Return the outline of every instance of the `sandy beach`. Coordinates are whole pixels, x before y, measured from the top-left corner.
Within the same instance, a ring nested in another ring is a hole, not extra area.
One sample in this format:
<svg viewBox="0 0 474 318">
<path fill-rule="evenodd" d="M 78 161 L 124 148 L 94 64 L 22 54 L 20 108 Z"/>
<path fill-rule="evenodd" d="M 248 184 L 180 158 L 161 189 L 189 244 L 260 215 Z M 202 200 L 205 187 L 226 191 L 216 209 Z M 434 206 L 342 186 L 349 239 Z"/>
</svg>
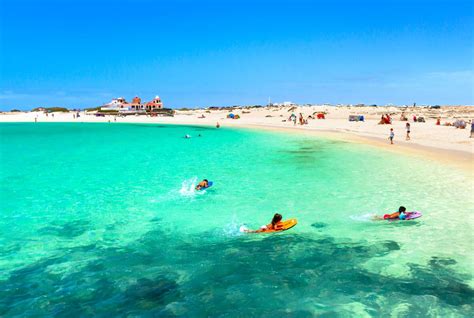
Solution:
<svg viewBox="0 0 474 318">
<path fill-rule="evenodd" d="M 5 112 L 0 114 L 0 122 L 34 122 L 36 117 L 37 122 L 83 122 L 140 123 L 160 123 L 190 125 L 214 125 L 218 123 L 223 127 L 241 127 L 278 130 L 282 131 L 315 134 L 356 142 L 369 143 L 393 151 L 402 151 L 417 155 L 431 156 L 435 159 L 443 160 L 462 165 L 472 171 L 474 152 L 474 138 L 469 138 L 470 134 L 469 121 L 474 118 L 474 106 L 461 106 L 443 107 L 436 109 L 416 107 L 403 108 L 399 107 L 309 106 L 292 107 L 288 106 L 274 107 L 222 109 L 216 110 L 202 109 L 184 110 L 177 110 L 174 117 L 128 116 L 124 117 L 114 116 L 97 117 L 94 113 L 81 112 L 79 118 L 74 118 L 73 113 L 56 113 L 47 115 L 42 112 L 17 112 L 11 113 Z M 453 123 L 459 119 L 465 120 L 467 124 L 466 129 L 458 129 L 452 126 L 446 126 L 445 123 Z M 301 113 L 308 124 L 300 125 L 297 120 L 296 126 L 290 119 L 291 113 L 297 116 Z M 392 124 L 379 124 L 380 119 L 383 114 L 389 114 L 392 119 Z M 348 120 L 350 115 L 363 115 L 365 120 L 357 122 Z M 407 122 L 411 124 L 411 140 L 406 140 L 406 130 L 405 126 Z M 394 145 L 390 145 L 388 139 L 391 127 L 395 131 Z M 318 113 L 325 113 L 325 119 L 307 118 Z M 426 122 L 413 122 L 413 115 L 424 118 Z M 403 112 L 409 121 L 401 121 L 400 117 Z M 227 118 L 231 113 L 240 117 L 239 119 Z M 442 125 L 435 125 L 439 117 Z"/>
</svg>

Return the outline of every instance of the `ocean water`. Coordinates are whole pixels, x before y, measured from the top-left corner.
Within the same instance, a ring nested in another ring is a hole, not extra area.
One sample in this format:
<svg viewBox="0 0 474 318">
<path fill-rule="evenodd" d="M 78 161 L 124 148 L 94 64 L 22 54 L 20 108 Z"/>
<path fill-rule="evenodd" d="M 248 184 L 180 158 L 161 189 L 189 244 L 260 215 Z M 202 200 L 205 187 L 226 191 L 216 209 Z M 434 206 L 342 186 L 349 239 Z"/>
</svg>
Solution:
<svg viewBox="0 0 474 318">
<path fill-rule="evenodd" d="M 391 153 L 369 146 L 309 136 L 238 129 L 140 124 L 116 124 L 0 123 L 0 317 L 152 316 L 215 317 L 311 317 L 315 316 L 378 317 L 467 317 L 473 315 L 473 179 L 464 171 L 427 159 Z M 276 211 L 286 218 L 298 218 L 298 225 L 289 231 L 276 234 L 241 234 L 238 227 L 256 228 L 269 222 Z M 393 212 L 401 205 L 424 214 L 419 220 L 400 222 L 372 221 L 371 215 Z M 214 186 L 202 192 L 193 191 L 194 184 L 204 178 L 214 181 Z"/>
</svg>

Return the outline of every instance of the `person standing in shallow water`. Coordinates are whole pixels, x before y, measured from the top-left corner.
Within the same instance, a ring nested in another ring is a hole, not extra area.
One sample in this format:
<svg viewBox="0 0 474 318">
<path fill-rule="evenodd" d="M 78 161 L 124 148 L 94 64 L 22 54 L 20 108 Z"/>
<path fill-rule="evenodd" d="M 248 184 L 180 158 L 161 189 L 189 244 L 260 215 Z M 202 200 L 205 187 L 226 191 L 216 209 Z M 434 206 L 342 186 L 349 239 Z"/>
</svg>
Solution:
<svg viewBox="0 0 474 318">
<path fill-rule="evenodd" d="M 390 130 L 390 132 L 389 139 L 391 144 L 395 144 L 393 142 L 394 136 L 394 132 L 392 127 Z"/>
<path fill-rule="evenodd" d="M 407 122 L 406 125 L 406 140 L 410 140 L 410 128 L 411 130 L 410 126 L 410 123 Z"/>
</svg>

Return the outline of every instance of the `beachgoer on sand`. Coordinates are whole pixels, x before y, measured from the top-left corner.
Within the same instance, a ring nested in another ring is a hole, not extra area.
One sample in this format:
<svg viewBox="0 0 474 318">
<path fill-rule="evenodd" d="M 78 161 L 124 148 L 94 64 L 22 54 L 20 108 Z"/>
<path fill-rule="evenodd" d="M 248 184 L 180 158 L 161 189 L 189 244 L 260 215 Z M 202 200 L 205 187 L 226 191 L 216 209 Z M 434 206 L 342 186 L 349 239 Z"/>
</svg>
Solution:
<svg viewBox="0 0 474 318">
<path fill-rule="evenodd" d="M 391 128 L 390 131 L 389 139 L 391 144 L 393 144 L 394 134 L 393 128 Z"/>
<path fill-rule="evenodd" d="M 471 125 L 470 138 L 473 138 L 474 132 L 474 119 L 471 120 Z"/>
<path fill-rule="evenodd" d="M 407 122 L 406 125 L 406 140 L 410 140 L 410 123 Z"/>
<path fill-rule="evenodd" d="M 415 114 L 413 117 L 413 122 L 417 122 L 417 117 Z"/>
<path fill-rule="evenodd" d="M 385 117 L 386 116 L 382 115 L 380 120 L 379 123 L 380 124 L 384 124 L 385 122 Z"/>
</svg>

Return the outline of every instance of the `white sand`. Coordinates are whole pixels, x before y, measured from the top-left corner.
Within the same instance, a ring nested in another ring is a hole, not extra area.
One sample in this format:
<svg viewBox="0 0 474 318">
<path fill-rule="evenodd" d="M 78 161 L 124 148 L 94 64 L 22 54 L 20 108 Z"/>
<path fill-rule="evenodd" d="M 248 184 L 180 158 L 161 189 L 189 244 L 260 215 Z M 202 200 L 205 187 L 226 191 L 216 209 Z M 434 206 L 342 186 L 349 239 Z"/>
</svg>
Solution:
<svg viewBox="0 0 474 318">
<path fill-rule="evenodd" d="M 117 117 L 113 116 L 99 117 L 81 112 L 81 116 L 78 120 L 73 118 L 73 113 L 54 113 L 54 119 L 50 113 L 47 117 L 44 113 L 37 112 L 5 113 L 0 113 L 0 122 L 34 122 L 36 116 L 38 122 L 106 122 L 155 123 L 215 125 L 218 121 L 221 126 L 254 127 L 280 129 L 318 134 L 328 134 L 338 138 L 367 143 L 371 143 L 391 150 L 417 153 L 424 155 L 431 155 L 452 161 L 458 161 L 470 170 L 474 170 L 474 138 L 470 138 L 470 127 L 469 122 L 466 129 L 458 129 L 448 126 L 442 126 L 446 122 L 453 122 L 457 119 L 463 119 L 468 122 L 474 118 L 474 107 L 470 106 L 456 107 L 444 107 L 440 109 L 387 107 L 360 107 L 304 106 L 290 111 L 290 107 L 279 107 L 244 109 L 233 109 L 232 113 L 240 115 L 240 119 L 230 119 L 225 117 L 231 112 L 226 110 L 205 110 L 199 109 L 187 111 L 177 111 L 174 117 L 155 117 L 137 116 Z M 293 113 L 298 116 L 301 112 L 305 119 L 315 112 L 326 112 L 326 120 L 309 119 L 308 125 L 295 125 L 287 119 Z M 405 141 L 406 130 L 405 126 L 406 122 L 398 120 L 403 110 L 411 126 L 411 140 Z M 378 125 L 381 115 L 389 113 L 393 120 L 393 125 Z M 365 115 L 365 122 L 348 122 L 348 115 Z M 394 145 L 389 145 L 388 139 L 390 128 L 394 129 L 395 136 Z M 425 123 L 414 123 L 412 119 L 414 114 L 425 118 Z M 437 117 L 441 117 L 441 126 L 435 125 Z M 202 114 L 207 118 L 199 118 Z"/>
</svg>

